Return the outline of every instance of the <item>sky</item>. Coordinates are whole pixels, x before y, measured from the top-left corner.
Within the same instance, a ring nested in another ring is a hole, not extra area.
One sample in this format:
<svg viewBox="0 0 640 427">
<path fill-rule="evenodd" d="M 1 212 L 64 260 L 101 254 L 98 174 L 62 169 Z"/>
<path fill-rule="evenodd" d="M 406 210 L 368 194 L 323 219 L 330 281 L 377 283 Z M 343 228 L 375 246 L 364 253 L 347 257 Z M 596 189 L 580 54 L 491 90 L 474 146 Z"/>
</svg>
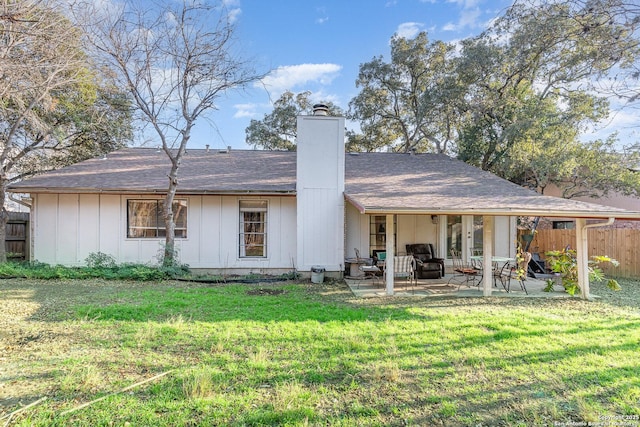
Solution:
<svg viewBox="0 0 640 427">
<path fill-rule="evenodd" d="M 236 27 L 237 44 L 244 57 L 252 62 L 259 73 L 267 73 L 265 78 L 242 91 L 227 93 L 217 101 L 218 109 L 199 122 L 188 145 L 192 148 L 203 148 L 207 144 L 214 148 L 250 149 L 245 142 L 245 130 L 251 119 L 260 120 L 272 110 L 272 104 L 286 89 L 294 92 L 311 91 L 313 102 L 331 101 L 346 110 L 349 102 L 359 91 L 355 84 L 360 65 L 380 55 L 389 60 L 389 41 L 394 34 L 412 38 L 420 31 L 426 31 L 430 40 L 456 41 L 480 33 L 511 4 L 512 0 L 224 0 Z M 632 112 L 625 111 L 612 117 L 610 124 L 595 136 L 603 137 L 617 126 L 625 126 L 638 121 Z"/>
<path fill-rule="evenodd" d="M 245 58 L 250 59 L 259 73 L 268 73 L 264 79 L 240 92 L 228 93 L 217 101 L 218 110 L 209 115 L 207 121 L 200 121 L 188 145 L 193 148 L 201 148 L 208 144 L 213 148 L 232 147 L 242 149 L 252 148 L 245 141 L 245 130 L 251 119 L 259 120 L 272 111 L 272 104 L 286 89 L 296 93 L 310 90 L 314 102 L 331 101 L 346 110 L 349 102 L 358 92 L 355 84 L 360 65 L 380 55 L 389 58 L 389 41 L 395 33 L 411 38 L 421 31 L 427 31 L 430 40 L 454 41 L 480 33 L 499 14 L 511 4 L 511 0 L 224 0 L 236 26 L 237 44 Z"/>
</svg>

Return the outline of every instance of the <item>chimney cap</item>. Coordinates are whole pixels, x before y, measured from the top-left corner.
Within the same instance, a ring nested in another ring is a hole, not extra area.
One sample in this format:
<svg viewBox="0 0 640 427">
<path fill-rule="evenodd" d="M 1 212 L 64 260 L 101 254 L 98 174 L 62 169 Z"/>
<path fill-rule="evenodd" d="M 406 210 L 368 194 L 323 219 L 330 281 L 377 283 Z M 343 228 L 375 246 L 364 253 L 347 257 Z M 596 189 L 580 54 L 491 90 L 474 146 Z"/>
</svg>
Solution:
<svg viewBox="0 0 640 427">
<path fill-rule="evenodd" d="M 327 116 L 329 111 L 329 109 L 327 105 L 322 103 L 318 103 L 318 104 L 313 105 L 313 115 L 316 116 Z"/>
</svg>

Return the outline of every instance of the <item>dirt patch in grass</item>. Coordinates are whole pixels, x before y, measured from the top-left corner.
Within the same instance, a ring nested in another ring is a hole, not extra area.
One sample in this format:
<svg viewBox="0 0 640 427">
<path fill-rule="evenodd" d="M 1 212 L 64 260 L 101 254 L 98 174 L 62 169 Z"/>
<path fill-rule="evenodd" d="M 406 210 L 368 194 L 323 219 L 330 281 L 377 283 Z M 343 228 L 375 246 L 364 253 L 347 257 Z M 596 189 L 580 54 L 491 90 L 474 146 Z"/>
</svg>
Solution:
<svg viewBox="0 0 640 427">
<path fill-rule="evenodd" d="M 275 296 L 284 294 L 286 291 L 282 289 L 264 288 L 258 288 L 254 289 L 251 289 L 246 292 L 247 295 L 256 296 Z"/>
</svg>

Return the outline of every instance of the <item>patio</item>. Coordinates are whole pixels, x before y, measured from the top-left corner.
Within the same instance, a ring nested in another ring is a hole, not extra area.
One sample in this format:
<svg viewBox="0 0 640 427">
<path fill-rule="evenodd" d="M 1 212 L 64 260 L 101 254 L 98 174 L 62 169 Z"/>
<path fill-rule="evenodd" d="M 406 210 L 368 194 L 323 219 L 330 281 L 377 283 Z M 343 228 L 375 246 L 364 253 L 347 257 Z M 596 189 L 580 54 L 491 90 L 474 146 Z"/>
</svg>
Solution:
<svg viewBox="0 0 640 427">
<path fill-rule="evenodd" d="M 453 284 L 447 284 L 452 275 L 448 273 L 442 279 L 419 279 L 412 285 L 403 278 L 395 279 L 394 284 L 394 296 L 403 297 L 427 297 L 442 296 L 465 297 L 483 297 L 482 287 L 477 285 L 471 286 Z M 528 277 L 525 283 L 528 295 L 521 289 L 518 282 L 512 280 L 509 294 L 507 293 L 500 283 L 492 288 L 491 297 L 526 297 L 549 298 L 565 298 L 571 296 L 557 287 L 554 292 L 544 292 L 543 290 L 546 285 L 545 281 Z M 356 297 L 366 298 L 387 296 L 384 281 L 379 277 L 375 279 L 369 278 L 344 278 L 345 282 Z"/>
</svg>

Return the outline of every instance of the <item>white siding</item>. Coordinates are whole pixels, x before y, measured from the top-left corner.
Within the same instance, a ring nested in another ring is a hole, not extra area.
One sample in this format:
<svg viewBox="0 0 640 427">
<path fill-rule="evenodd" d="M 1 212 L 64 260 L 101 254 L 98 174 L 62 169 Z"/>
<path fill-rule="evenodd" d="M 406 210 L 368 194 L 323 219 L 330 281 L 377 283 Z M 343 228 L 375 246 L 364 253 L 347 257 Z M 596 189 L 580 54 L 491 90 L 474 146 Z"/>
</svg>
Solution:
<svg viewBox="0 0 640 427">
<path fill-rule="evenodd" d="M 120 254 L 122 244 L 126 235 L 126 210 L 123 218 L 122 213 L 121 198 L 117 195 L 99 195 L 99 205 L 100 207 L 98 224 L 99 232 L 99 247 L 101 252 L 114 255 L 115 256 Z"/>
<path fill-rule="evenodd" d="M 358 248 L 363 256 L 369 251 L 369 216 L 360 213 L 354 206 L 347 202 L 346 207 L 345 248 L 346 258 L 353 258 L 356 256 L 354 248 Z"/>
<path fill-rule="evenodd" d="M 100 230 L 99 226 L 100 216 L 100 204 L 98 195 L 83 194 L 79 196 L 78 232 L 82 234 L 78 240 L 78 253 L 76 259 L 83 260 L 91 253 L 97 252 L 100 247 Z"/>
<path fill-rule="evenodd" d="M 397 215 L 397 222 L 398 231 L 397 236 L 397 249 L 399 254 L 406 254 L 406 245 L 418 243 L 432 243 L 437 248 L 438 227 L 432 223 L 430 215 Z"/>
<path fill-rule="evenodd" d="M 33 223 L 34 232 L 33 237 L 34 246 L 31 251 L 33 260 L 56 264 L 57 245 L 56 241 L 58 233 L 58 195 L 41 194 L 34 198 L 34 203 L 32 209 L 31 219 Z"/>
<path fill-rule="evenodd" d="M 438 257 L 448 258 L 442 248 L 446 245 L 446 216 L 438 216 L 437 224 L 433 224 L 431 215 L 397 215 L 397 249 L 400 254 L 406 252 L 405 244 L 418 243 L 432 243 L 436 249 Z M 369 230 L 370 216 L 362 214 L 350 204 L 346 205 L 346 220 L 345 241 L 347 257 L 356 257 L 353 248 L 359 248 L 362 256 L 369 256 Z M 494 223 L 494 255 L 515 257 L 515 223 L 516 217 L 496 216 Z M 464 216 L 464 220 L 471 228 L 473 216 Z"/>
<path fill-rule="evenodd" d="M 90 230 L 79 230 L 79 195 L 69 194 L 61 194 L 58 201 L 57 218 L 56 263 L 73 265 L 78 263 L 78 250 L 79 242 L 85 233 L 90 233 Z"/>
<path fill-rule="evenodd" d="M 516 217 L 501 216 L 494 217 L 494 255 L 506 257 L 515 257 L 515 243 L 517 239 L 515 223 L 516 221 Z"/>
<path fill-rule="evenodd" d="M 120 262 L 156 263 L 165 238 L 127 238 L 127 199 L 151 198 L 147 196 L 90 195 L 62 194 L 58 195 L 34 194 L 33 223 L 35 228 L 33 259 L 52 264 L 81 265 L 90 253 L 99 251 L 112 255 Z M 292 270 L 296 251 L 296 203 L 294 197 L 264 197 L 268 202 L 267 237 L 267 258 L 240 258 L 238 249 L 239 229 L 239 201 L 250 198 L 231 196 L 192 196 L 179 198 L 186 199 L 188 204 L 187 239 L 175 239 L 181 261 L 193 268 L 212 269 L 230 269 L 257 272 L 268 272 L 272 270 Z"/>
<path fill-rule="evenodd" d="M 299 116 L 297 120 L 297 169 L 296 173 L 297 207 L 297 268 L 302 271 L 309 271 L 313 265 L 323 266 L 329 271 L 342 271 L 344 262 L 344 215 L 344 118 L 320 116 Z"/>
</svg>

